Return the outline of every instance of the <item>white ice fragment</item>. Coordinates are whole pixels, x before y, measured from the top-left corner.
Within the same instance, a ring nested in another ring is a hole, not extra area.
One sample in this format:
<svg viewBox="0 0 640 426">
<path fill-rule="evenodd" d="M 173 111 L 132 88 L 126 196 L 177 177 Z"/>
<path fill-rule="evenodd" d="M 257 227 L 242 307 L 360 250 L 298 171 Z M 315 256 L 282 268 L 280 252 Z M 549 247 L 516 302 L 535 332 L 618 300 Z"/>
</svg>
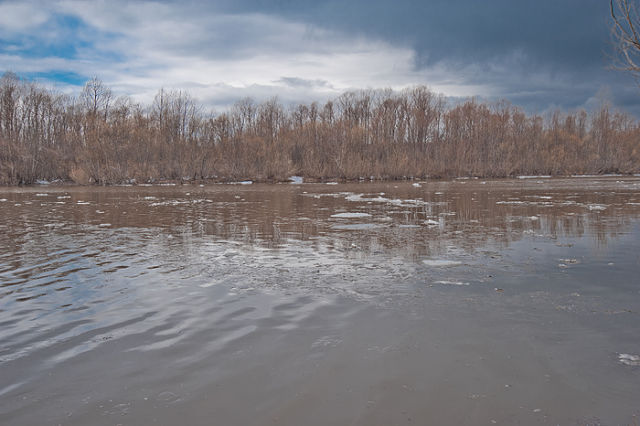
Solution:
<svg viewBox="0 0 640 426">
<path fill-rule="evenodd" d="M 299 176 L 291 176 L 290 178 L 289 176 L 289 181 L 293 184 L 302 184 L 303 182 L 303 177 Z"/>
<path fill-rule="evenodd" d="M 338 185 L 338 182 L 327 182 L 326 185 Z"/>
<path fill-rule="evenodd" d="M 450 285 L 462 286 L 466 286 L 471 285 L 467 282 L 453 281 L 441 280 L 440 281 L 436 281 L 434 282 L 435 284 Z"/>
<path fill-rule="evenodd" d="M 76 204 L 81 205 L 89 205 L 90 203 L 91 202 L 81 201 L 77 201 Z"/>
<path fill-rule="evenodd" d="M 0 198 L 0 202 L 5 202 L 8 200 L 6 198 L 2 198 L 1 200 Z"/>
<path fill-rule="evenodd" d="M 530 216 L 529 219 L 533 221 L 537 221 L 539 218 L 536 216 Z"/>
<path fill-rule="evenodd" d="M 516 178 L 521 179 L 536 179 L 547 178 L 551 178 L 551 176 L 549 175 L 523 175 Z"/>
<path fill-rule="evenodd" d="M 415 187 L 420 188 L 421 186 L 421 184 L 417 183 L 413 183 L 412 186 Z"/>
<path fill-rule="evenodd" d="M 606 209 L 607 207 L 607 206 L 599 204 L 590 204 L 586 207 L 591 211 L 602 211 Z"/>
<path fill-rule="evenodd" d="M 535 413 L 538 413 L 542 411 L 540 408 L 535 408 L 537 409 L 533 409 L 534 414 Z"/>
<path fill-rule="evenodd" d="M 347 212 L 343 213 L 339 213 L 331 215 L 331 217 L 336 218 L 353 218 L 370 217 L 371 215 L 367 213 L 355 212 Z"/>
<path fill-rule="evenodd" d="M 112 225 L 109 223 L 102 223 L 97 226 L 101 227 L 109 227 Z"/>
<path fill-rule="evenodd" d="M 369 223 L 357 223 L 355 224 L 342 224 L 334 225 L 332 228 L 340 230 L 350 230 L 354 231 L 361 230 L 365 230 L 377 228 L 383 226 L 379 224 Z"/>
<path fill-rule="evenodd" d="M 629 366 L 640 366 L 640 357 L 639 355 L 635 355 L 623 353 L 619 353 L 618 358 L 620 363 Z"/>
<path fill-rule="evenodd" d="M 439 222 L 431 219 L 429 219 L 422 222 L 426 225 L 431 226 L 438 226 L 439 224 Z"/>
<path fill-rule="evenodd" d="M 37 197 L 44 197 L 50 195 L 47 193 L 38 193 L 34 195 Z"/>
<path fill-rule="evenodd" d="M 423 262 L 425 265 L 435 267 L 447 267 L 458 266 L 462 264 L 462 262 L 458 261 L 443 259 L 424 259 Z"/>
</svg>

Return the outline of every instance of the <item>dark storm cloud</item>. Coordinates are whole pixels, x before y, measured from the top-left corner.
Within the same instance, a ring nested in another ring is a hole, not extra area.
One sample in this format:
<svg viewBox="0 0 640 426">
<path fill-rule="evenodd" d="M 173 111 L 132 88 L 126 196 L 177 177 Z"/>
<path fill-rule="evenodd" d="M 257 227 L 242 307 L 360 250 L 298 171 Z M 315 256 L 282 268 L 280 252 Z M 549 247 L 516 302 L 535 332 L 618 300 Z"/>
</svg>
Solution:
<svg viewBox="0 0 640 426">
<path fill-rule="evenodd" d="M 561 67 L 569 66 L 602 65 L 608 39 L 609 11 L 608 2 L 601 0 L 549 0 L 527 1 L 499 0 L 463 0 L 454 2 L 445 0 L 415 1 L 358 0 L 354 1 L 274 1 L 254 0 L 241 2 L 233 1 L 224 2 L 220 8 L 237 13 L 257 12 L 274 14 L 348 32 L 360 33 L 396 42 L 411 43 L 425 63 L 447 59 L 458 58 L 465 61 L 478 60 L 499 56 L 511 51 L 522 49 L 536 61 Z"/>
<path fill-rule="evenodd" d="M 602 0 L 547 0 L 529 1 L 495 0 L 427 1 L 405 0 L 391 2 L 384 0 L 327 1 L 291 0 L 270 1 L 262 0 L 239 1 L 225 1 L 218 7 L 232 13 L 258 12 L 275 15 L 347 33 L 380 39 L 409 46 L 416 51 L 415 68 L 422 69 L 441 63 L 458 70 L 468 68 L 464 81 L 469 84 L 492 85 L 497 96 L 508 97 L 513 103 L 522 103 L 527 109 L 534 110 L 554 105 L 569 108 L 580 107 L 604 87 L 609 87 L 614 102 L 636 113 L 640 112 L 639 102 L 632 95 L 637 92 L 629 76 L 610 69 L 610 31 L 609 2 Z"/>
</svg>

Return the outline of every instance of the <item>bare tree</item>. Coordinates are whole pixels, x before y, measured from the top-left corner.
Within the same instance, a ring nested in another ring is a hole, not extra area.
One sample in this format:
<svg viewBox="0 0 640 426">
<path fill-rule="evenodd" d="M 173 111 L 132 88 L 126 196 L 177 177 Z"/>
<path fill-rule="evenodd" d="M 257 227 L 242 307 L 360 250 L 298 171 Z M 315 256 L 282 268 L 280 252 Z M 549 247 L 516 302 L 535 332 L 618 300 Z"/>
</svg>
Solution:
<svg viewBox="0 0 640 426">
<path fill-rule="evenodd" d="M 610 11 L 613 21 L 612 32 L 615 49 L 614 65 L 618 68 L 630 72 L 636 79 L 640 78 L 640 17 L 638 13 L 638 6 L 635 0 L 610 0 Z"/>
</svg>

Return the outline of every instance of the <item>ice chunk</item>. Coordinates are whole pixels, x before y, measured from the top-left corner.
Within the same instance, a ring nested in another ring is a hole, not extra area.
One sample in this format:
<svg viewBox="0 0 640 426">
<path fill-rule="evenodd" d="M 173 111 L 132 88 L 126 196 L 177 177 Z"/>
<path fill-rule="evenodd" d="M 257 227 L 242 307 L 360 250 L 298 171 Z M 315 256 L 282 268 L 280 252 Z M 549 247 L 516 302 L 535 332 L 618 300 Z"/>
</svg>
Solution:
<svg viewBox="0 0 640 426">
<path fill-rule="evenodd" d="M 606 205 L 596 204 L 590 204 L 586 207 L 591 211 L 602 211 L 606 209 L 607 207 Z"/>
<path fill-rule="evenodd" d="M 619 362 L 622 364 L 630 366 L 640 366 L 640 356 L 638 355 L 634 355 L 630 354 L 620 353 L 618 356 Z"/>
<path fill-rule="evenodd" d="M 382 226 L 381 224 L 367 223 L 359 223 L 355 224 L 344 224 L 334 225 L 332 228 L 340 230 L 367 230 L 377 228 Z"/>
<path fill-rule="evenodd" d="M 347 212 L 343 213 L 339 213 L 331 215 L 331 217 L 336 218 L 353 218 L 370 217 L 371 215 L 367 213 L 357 212 Z"/>
<path fill-rule="evenodd" d="M 467 282 L 453 281 L 441 280 L 439 281 L 435 281 L 434 283 L 436 284 L 447 285 L 466 286 L 471 285 Z"/>
<path fill-rule="evenodd" d="M 462 264 L 462 262 L 453 260 L 441 259 L 424 259 L 423 262 L 425 265 L 435 267 L 449 267 L 458 266 Z"/>
<path fill-rule="evenodd" d="M 291 176 L 290 178 L 289 176 L 289 181 L 293 184 L 302 184 L 303 182 L 303 177 L 299 176 Z"/>
</svg>

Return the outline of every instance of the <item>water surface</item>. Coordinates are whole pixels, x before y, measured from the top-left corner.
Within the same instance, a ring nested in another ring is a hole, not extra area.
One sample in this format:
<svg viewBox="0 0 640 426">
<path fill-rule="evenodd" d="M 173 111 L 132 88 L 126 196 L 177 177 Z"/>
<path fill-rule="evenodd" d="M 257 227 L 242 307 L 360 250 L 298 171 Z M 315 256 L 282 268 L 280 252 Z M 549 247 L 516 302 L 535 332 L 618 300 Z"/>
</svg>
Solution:
<svg viewBox="0 0 640 426">
<path fill-rule="evenodd" d="M 640 178 L 605 177 L 595 178 L 320 184 L 94 187 L 0 188 L 0 423 L 21 425 L 206 424 L 278 425 L 505 424 L 633 424 L 640 412 L 640 342 Z"/>
</svg>

